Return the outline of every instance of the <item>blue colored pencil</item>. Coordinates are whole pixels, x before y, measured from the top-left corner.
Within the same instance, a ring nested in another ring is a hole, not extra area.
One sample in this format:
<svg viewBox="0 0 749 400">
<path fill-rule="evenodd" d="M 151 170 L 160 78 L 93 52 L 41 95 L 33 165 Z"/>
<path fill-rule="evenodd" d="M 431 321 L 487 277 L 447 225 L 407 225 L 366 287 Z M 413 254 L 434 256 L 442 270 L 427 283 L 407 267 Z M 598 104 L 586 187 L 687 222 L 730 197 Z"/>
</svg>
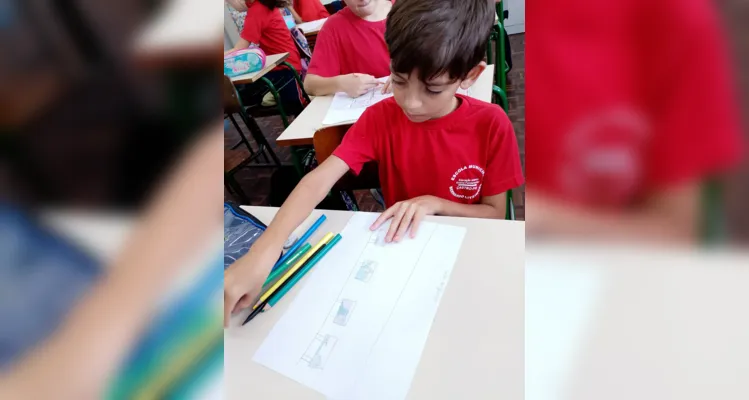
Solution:
<svg viewBox="0 0 749 400">
<path fill-rule="evenodd" d="M 300 270 L 297 274 L 290 279 L 284 286 L 271 296 L 267 304 L 269 307 L 273 307 L 308 271 L 334 247 L 342 238 L 340 234 L 338 234 L 314 255 L 307 262 Z"/>
<path fill-rule="evenodd" d="M 319 227 L 326 219 L 326 217 L 324 214 L 320 216 L 296 242 L 276 263 L 273 267 L 272 271 L 276 269 L 281 265 L 301 246 L 306 242 L 309 238 Z"/>
</svg>

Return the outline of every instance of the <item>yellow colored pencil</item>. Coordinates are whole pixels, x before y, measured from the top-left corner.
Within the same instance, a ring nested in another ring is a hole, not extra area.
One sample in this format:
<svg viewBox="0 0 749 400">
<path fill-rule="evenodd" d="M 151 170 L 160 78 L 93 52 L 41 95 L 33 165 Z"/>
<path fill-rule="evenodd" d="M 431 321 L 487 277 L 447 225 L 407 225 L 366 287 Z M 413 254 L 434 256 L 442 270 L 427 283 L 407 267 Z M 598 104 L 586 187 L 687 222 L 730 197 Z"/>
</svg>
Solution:
<svg viewBox="0 0 749 400">
<path fill-rule="evenodd" d="M 327 234 L 301 258 L 297 262 L 294 266 L 289 269 L 286 274 L 281 277 L 277 282 L 264 293 L 253 308 L 255 309 L 262 303 L 275 293 L 298 269 L 302 267 L 307 260 L 324 245 L 330 241 L 334 236 L 332 232 Z"/>
</svg>

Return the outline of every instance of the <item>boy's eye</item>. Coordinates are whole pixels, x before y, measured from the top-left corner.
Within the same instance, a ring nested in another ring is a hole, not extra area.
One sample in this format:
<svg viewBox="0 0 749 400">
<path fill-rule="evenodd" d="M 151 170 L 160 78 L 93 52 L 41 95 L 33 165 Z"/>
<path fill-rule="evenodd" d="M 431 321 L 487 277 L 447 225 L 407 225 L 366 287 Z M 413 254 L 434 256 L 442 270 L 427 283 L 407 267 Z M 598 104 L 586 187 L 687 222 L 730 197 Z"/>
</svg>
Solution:
<svg viewBox="0 0 749 400">
<path fill-rule="evenodd" d="M 434 90 L 427 88 L 427 92 L 432 95 L 437 95 L 443 92 L 440 90 L 441 91 Z"/>
<path fill-rule="evenodd" d="M 398 86 L 402 86 L 405 85 L 405 82 L 394 80 L 392 80 L 392 83 Z"/>
</svg>

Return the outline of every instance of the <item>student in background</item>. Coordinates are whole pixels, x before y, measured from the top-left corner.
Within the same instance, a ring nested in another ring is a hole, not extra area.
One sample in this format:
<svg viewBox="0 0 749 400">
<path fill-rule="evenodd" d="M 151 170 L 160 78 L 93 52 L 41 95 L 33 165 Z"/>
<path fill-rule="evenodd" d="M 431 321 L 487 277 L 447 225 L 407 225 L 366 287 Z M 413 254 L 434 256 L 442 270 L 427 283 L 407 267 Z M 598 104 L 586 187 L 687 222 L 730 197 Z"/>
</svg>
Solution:
<svg viewBox="0 0 749 400">
<path fill-rule="evenodd" d="M 386 40 L 392 56 L 392 80 L 394 96 L 369 107 L 349 131 L 331 157 L 302 179 L 283 205 L 268 228 L 246 255 L 228 270 L 225 276 L 225 312 L 237 311 L 252 304 L 264 281 L 257 276 L 267 276 L 288 237 L 326 195 L 337 181 L 350 170 L 358 174 L 365 162 L 378 162 L 380 180 L 387 208 L 370 228 L 375 230 L 391 219 L 385 242 L 399 241 L 409 234 L 412 238 L 417 234 L 419 225 L 426 215 L 442 215 L 485 218 L 502 218 L 505 214 L 505 192 L 524 183 L 518 148 L 512 124 L 499 106 L 456 94 L 458 88 L 468 89 L 487 66 L 483 61 L 494 16 L 493 2 L 483 0 L 403 0 L 394 5 L 387 23 Z"/>
<path fill-rule="evenodd" d="M 304 22 L 308 22 L 328 18 L 330 15 L 323 5 L 321 0 L 293 0 L 292 4 L 289 8 L 297 24 Z"/>
<path fill-rule="evenodd" d="M 527 151 L 535 160 L 527 164 L 526 228 L 529 235 L 537 234 L 554 237 L 579 237 L 612 240 L 639 241 L 694 242 L 700 239 L 701 191 L 705 181 L 736 166 L 742 152 L 740 120 L 726 43 L 714 5 L 707 0 L 665 0 L 655 3 L 644 0 L 604 3 L 594 7 L 586 0 L 571 0 L 564 3 L 566 15 L 575 15 L 575 23 L 559 20 L 550 2 L 536 2 L 533 11 L 533 45 L 528 47 L 526 67 L 530 80 L 527 101 Z"/>
<path fill-rule="evenodd" d="M 298 73 L 302 74 L 303 68 L 299 52 L 281 13 L 280 9 L 286 6 L 287 2 L 283 0 L 227 0 L 230 6 L 240 12 L 245 11 L 246 15 L 239 39 L 232 49 L 225 52 L 226 53 L 246 48 L 252 45 L 257 45 L 268 55 L 283 53 L 287 52 L 289 55 L 286 61 L 295 68 Z M 294 83 L 288 83 L 294 80 L 293 72 L 284 66 L 280 66 L 265 75 L 277 88 L 284 87 L 279 92 L 283 102 L 292 106 L 289 112 L 294 113 L 299 111 L 304 102 L 300 88 Z M 265 85 L 244 85 L 237 88 L 244 105 L 260 104 L 269 105 L 270 96 Z M 266 100 L 262 101 L 265 94 Z"/>
<path fill-rule="evenodd" d="M 390 58 L 384 38 L 386 18 L 392 6 L 392 2 L 385 0 L 345 0 L 347 7 L 328 18 L 318 35 L 310 67 L 304 82 L 305 90 L 311 95 L 328 95 L 337 92 L 345 92 L 352 97 L 356 97 L 377 86 L 376 78 L 384 77 L 389 75 Z"/>
</svg>

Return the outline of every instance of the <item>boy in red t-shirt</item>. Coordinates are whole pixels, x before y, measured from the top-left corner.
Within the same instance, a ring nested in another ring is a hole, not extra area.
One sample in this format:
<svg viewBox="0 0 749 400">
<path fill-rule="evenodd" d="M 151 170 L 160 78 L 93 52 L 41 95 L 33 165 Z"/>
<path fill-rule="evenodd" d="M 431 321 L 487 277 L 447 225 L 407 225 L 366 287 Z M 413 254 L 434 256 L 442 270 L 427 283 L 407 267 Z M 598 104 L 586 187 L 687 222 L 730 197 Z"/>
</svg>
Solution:
<svg viewBox="0 0 749 400">
<path fill-rule="evenodd" d="M 229 4 L 239 11 L 246 11 L 245 22 L 238 41 L 233 48 L 225 52 L 226 54 L 236 50 L 244 49 L 253 44 L 258 46 L 268 55 L 283 53 L 289 53 L 287 61 L 298 73 L 302 73 L 301 57 L 294 41 L 279 9 L 286 6 L 286 0 L 229 0 Z M 277 88 L 283 88 L 278 92 L 289 113 L 296 114 L 301 111 L 304 102 L 300 87 L 295 83 L 287 84 L 295 79 L 294 74 L 285 66 L 280 66 L 265 75 Z M 238 86 L 238 91 L 245 106 L 260 104 L 264 96 L 269 97 L 267 86 L 263 84 L 255 84 Z"/>
<path fill-rule="evenodd" d="M 608 2 L 571 0 L 564 3 L 565 15 L 574 16 L 574 22 L 560 18 L 552 2 L 534 2 L 532 40 L 529 35 L 526 65 L 528 79 L 526 150 L 534 159 L 527 164 L 526 227 L 528 234 L 554 235 L 626 240 L 694 242 L 699 239 L 702 183 L 736 165 L 743 148 L 738 111 L 726 45 L 714 6 L 709 0 L 679 0 Z"/>
<path fill-rule="evenodd" d="M 365 162 L 376 161 L 387 210 L 371 225 L 374 230 L 391 219 L 385 242 L 400 241 L 408 232 L 412 238 L 417 234 L 420 223 L 427 214 L 485 218 L 502 218 L 505 214 L 505 193 L 523 183 L 519 153 L 513 127 L 501 107 L 456 94 L 458 88 L 468 89 L 487 66 L 483 61 L 494 16 L 493 3 L 485 0 L 410 0 L 396 2 L 388 19 L 386 37 L 392 59 L 392 80 L 394 96 L 369 107 L 345 136 L 341 144 L 330 157 L 302 179 L 281 208 L 268 228 L 252 247 L 249 253 L 228 269 L 225 278 L 225 306 L 228 311 L 250 306 L 263 280 L 276 260 L 286 239 L 328 193 L 336 182 L 350 170 L 358 174 Z"/>
<path fill-rule="evenodd" d="M 326 18 L 330 16 L 320 0 L 294 0 L 289 8 L 291 11 L 296 23 L 314 21 Z"/>
<path fill-rule="evenodd" d="M 391 0 L 344 0 L 348 7 L 329 17 L 318 34 L 311 62 L 304 82 L 305 90 L 312 95 L 329 95 L 338 92 L 345 92 L 352 97 L 356 97 L 377 86 L 379 82 L 375 79 L 389 75 L 390 58 L 385 40 L 385 32 L 386 18 L 392 6 Z"/>
</svg>

